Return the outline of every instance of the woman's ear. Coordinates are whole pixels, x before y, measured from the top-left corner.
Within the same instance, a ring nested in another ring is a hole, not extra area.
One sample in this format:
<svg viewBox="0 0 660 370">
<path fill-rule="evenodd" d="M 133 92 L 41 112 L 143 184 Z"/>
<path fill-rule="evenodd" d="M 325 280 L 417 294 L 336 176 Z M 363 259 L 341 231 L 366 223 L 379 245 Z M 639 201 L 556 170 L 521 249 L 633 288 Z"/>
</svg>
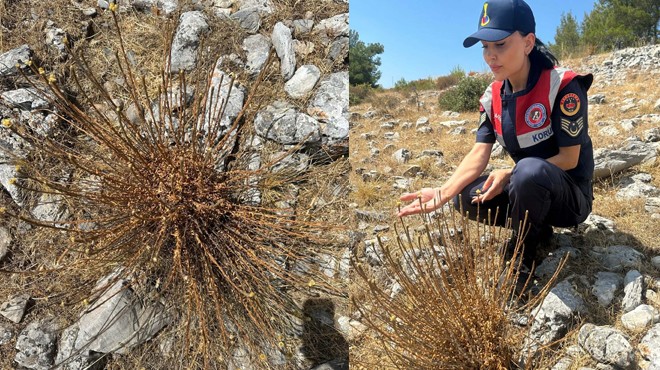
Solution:
<svg viewBox="0 0 660 370">
<path fill-rule="evenodd" d="M 535 45 L 536 39 L 535 34 L 533 33 L 529 33 L 524 37 L 525 47 L 525 54 L 528 55 L 531 53 Z"/>
</svg>

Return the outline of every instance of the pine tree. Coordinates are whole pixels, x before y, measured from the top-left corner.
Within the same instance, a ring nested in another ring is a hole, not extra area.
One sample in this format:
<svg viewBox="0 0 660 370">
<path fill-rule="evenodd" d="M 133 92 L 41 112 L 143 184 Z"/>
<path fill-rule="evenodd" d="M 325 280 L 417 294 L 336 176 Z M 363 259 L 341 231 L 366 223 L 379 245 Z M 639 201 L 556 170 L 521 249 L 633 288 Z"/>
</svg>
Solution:
<svg viewBox="0 0 660 370">
<path fill-rule="evenodd" d="M 382 73 L 378 69 L 381 63 L 380 59 L 377 55 L 381 54 L 385 51 L 383 45 L 379 43 L 371 44 L 366 44 L 359 39 L 359 35 L 357 31 L 351 30 L 349 36 L 349 57 L 350 61 L 349 74 L 349 81 L 352 86 L 366 84 L 372 87 L 378 87 L 377 83 Z"/>
</svg>

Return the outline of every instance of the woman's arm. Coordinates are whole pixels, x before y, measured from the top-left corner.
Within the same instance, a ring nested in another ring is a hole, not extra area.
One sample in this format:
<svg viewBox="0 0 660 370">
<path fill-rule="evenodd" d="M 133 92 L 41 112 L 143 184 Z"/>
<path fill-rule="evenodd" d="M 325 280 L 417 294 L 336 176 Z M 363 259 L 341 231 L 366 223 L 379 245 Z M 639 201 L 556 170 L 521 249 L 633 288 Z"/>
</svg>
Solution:
<svg viewBox="0 0 660 370">
<path fill-rule="evenodd" d="M 477 178 L 483 172 L 489 161 L 493 143 L 476 143 L 469 152 L 463 159 L 452 175 L 439 189 L 433 188 L 424 188 L 417 192 L 405 194 L 400 197 L 401 201 L 413 201 L 408 205 L 400 209 L 398 216 L 403 216 L 425 212 L 430 212 L 439 208 L 459 193 L 466 186 Z M 416 198 L 421 194 L 421 202 Z"/>
</svg>

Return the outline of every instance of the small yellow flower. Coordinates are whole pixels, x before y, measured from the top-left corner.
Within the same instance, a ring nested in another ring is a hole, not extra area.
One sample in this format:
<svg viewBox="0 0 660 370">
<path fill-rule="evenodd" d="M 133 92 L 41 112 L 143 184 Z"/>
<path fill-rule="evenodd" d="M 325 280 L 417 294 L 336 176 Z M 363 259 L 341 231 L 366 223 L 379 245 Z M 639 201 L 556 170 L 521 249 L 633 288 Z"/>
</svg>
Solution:
<svg viewBox="0 0 660 370">
<path fill-rule="evenodd" d="M 14 177 L 12 178 L 10 178 L 8 182 L 10 186 L 11 185 L 15 185 L 17 181 L 18 180 Z"/>
<path fill-rule="evenodd" d="M 316 284 L 316 283 L 313 279 L 310 279 L 309 283 L 308 281 L 308 285 L 310 288 L 315 286 Z"/>
<path fill-rule="evenodd" d="M 38 73 L 41 75 L 44 75 L 45 73 L 45 71 L 43 67 L 39 67 L 38 69 Z"/>
<path fill-rule="evenodd" d="M 267 360 L 267 356 L 265 354 L 261 353 L 259 356 L 259 358 L 261 361 L 265 361 Z"/>
<path fill-rule="evenodd" d="M 32 66 L 33 62 L 31 59 L 28 60 L 24 63 L 28 66 Z"/>
<path fill-rule="evenodd" d="M 21 65 L 18 63 L 16 63 L 15 66 L 17 69 L 21 68 Z"/>
<path fill-rule="evenodd" d="M 113 2 L 109 4 L 109 10 L 113 12 L 115 12 L 117 10 L 118 6 L 118 4 Z"/>
<path fill-rule="evenodd" d="M 10 128 L 12 126 L 12 122 L 11 119 L 7 118 L 3 119 L 2 120 L 2 126 L 6 128 Z"/>
<path fill-rule="evenodd" d="M 395 321 L 396 319 L 396 317 L 393 313 L 390 317 L 390 321 Z"/>
<path fill-rule="evenodd" d="M 285 343 L 282 341 L 281 340 L 278 344 L 279 349 L 280 348 L 284 348 L 285 347 Z"/>
<path fill-rule="evenodd" d="M 52 84 L 53 83 L 56 81 L 56 77 L 55 77 L 54 73 L 51 73 L 48 78 L 48 82 Z"/>
<path fill-rule="evenodd" d="M 4 207 L 0 207 L 0 214 L 4 214 L 6 212 L 6 208 Z"/>
<path fill-rule="evenodd" d="M 254 292 L 250 292 L 248 295 L 249 298 L 251 298 L 255 297 L 256 294 Z"/>
<path fill-rule="evenodd" d="M 89 305 L 89 301 L 87 299 L 83 299 L 83 302 L 82 302 L 84 306 L 88 306 Z"/>
<path fill-rule="evenodd" d="M 15 165 L 15 172 L 20 172 L 22 170 L 22 166 L 20 164 L 16 164 L 18 165 Z"/>
<path fill-rule="evenodd" d="M 65 45 L 68 45 L 69 43 L 69 41 L 67 37 L 65 35 L 62 39 L 62 43 Z"/>
</svg>

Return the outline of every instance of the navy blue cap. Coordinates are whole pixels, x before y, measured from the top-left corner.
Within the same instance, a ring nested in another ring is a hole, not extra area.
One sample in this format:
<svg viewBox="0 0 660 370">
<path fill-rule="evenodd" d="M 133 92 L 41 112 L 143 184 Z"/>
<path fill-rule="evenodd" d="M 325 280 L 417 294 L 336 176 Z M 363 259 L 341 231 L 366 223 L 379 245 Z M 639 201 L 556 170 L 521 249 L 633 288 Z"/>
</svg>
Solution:
<svg viewBox="0 0 660 370">
<path fill-rule="evenodd" d="M 535 20 L 531 9 L 525 1 L 521 0 L 489 0 L 484 3 L 479 22 L 478 31 L 466 38 L 462 45 L 467 48 L 472 46 L 480 40 L 491 42 L 502 40 L 516 31 L 524 33 L 535 33 Z"/>
</svg>

